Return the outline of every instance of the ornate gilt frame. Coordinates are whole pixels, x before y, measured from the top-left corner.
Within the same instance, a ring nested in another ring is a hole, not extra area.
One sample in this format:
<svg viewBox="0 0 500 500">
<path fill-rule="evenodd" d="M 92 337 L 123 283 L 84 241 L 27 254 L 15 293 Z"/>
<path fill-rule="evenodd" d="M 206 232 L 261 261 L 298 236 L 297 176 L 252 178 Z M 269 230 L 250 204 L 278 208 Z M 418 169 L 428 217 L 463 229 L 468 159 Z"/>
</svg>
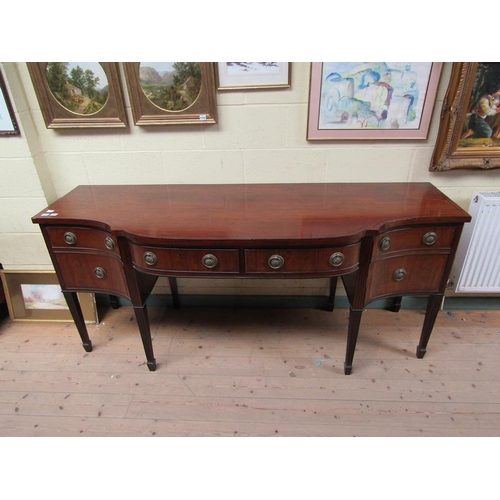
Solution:
<svg viewBox="0 0 500 500">
<path fill-rule="evenodd" d="M 434 171 L 448 171 L 454 169 L 491 169 L 500 168 L 500 146 L 495 146 L 490 138 L 478 141 L 478 145 L 473 147 L 461 147 L 460 142 L 463 134 L 465 121 L 469 112 L 470 101 L 475 79 L 478 63 L 471 63 L 459 62 L 453 64 L 450 82 L 443 103 L 440 127 L 429 170 Z"/>
<path fill-rule="evenodd" d="M 27 65 L 41 109 L 46 127 L 50 129 L 63 128 L 123 128 L 127 127 L 127 121 L 122 89 L 120 80 L 118 62 L 100 62 L 108 80 L 109 92 L 107 102 L 98 112 L 88 115 L 82 115 L 74 113 L 59 103 L 50 90 L 46 75 L 47 62 L 28 62 Z"/>
<path fill-rule="evenodd" d="M 137 126 L 150 125 L 172 125 L 213 124 L 217 123 L 217 109 L 214 65 L 210 62 L 200 62 L 201 74 L 201 91 L 196 101 L 184 110 L 170 111 L 163 109 L 151 102 L 143 91 L 139 77 L 140 62 L 128 62 L 123 64 L 131 105 L 134 122 Z"/>
</svg>

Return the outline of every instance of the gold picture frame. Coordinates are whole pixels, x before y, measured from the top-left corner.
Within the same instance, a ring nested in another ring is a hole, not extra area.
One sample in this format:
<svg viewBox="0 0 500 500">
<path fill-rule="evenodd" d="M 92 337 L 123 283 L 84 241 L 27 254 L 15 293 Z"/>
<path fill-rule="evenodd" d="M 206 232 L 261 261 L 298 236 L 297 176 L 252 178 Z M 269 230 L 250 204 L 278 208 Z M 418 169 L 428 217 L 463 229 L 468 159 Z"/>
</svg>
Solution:
<svg viewBox="0 0 500 500">
<path fill-rule="evenodd" d="M 261 90 L 286 89 L 291 87 L 291 62 L 218 62 L 214 64 L 216 75 L 217 90 L 222 91 Z"/>
<path fill-rule="evenodd" d="M 41 321 L 72 322 L 73 319 L 62 295 L 61 289 L 55 271 L 26 271 L 0 270 L 0 274 L 4 289 L 10 318 L 14 321 Z M 95 297 L 94 293 L 79 293 L 78 295 L 85 321 L 89 324 L 99 324 Z"/>
<path fill-rule="evenodd" d="M 137 126 L 160 125 L 200 125 L 217 123 L 217 109 L 215 83 L 215 77 L 213 63 L 206 62 L 194 63 L 152 63 L 128 62 L 123 64 L 130 100 L 134 122 Z"/>
<path fill-rule="evenodd" d="M 487 112 L 481 111 L 481 100 L 485 99 L 493 104 L 495 99 L 492 94 L 500 89 L 500 63 L 480 63 L 458 62 L 453 64 L 449 85 L 443 103 L 441 114 L 441 120 L 438 136 L 429 167 L 429 171 L 447 171 L 455 169 L 491 169 L 500 168 L 500 105 L 495 107 L 499 113 L 498 117 L 494 114 L 482 117 Z"/>
<path fill-rule="evenodd" d="M 124 128 L 128 126 L 119 72 L 118 62 L 86 63 L 64 63 L 28 62 L 27 65 L 46 126 L 50 129 L 85 128 Z"/>
</svg>

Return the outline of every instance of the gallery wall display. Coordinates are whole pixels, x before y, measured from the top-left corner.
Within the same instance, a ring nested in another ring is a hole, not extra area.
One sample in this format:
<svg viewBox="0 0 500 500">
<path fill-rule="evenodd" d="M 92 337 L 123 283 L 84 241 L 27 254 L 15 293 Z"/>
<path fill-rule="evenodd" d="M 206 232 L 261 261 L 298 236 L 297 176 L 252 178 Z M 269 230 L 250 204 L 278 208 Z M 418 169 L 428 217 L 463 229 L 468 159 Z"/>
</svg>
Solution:
<svg viewBox="0 0 500 500">
<path fill-rule="evenodd" d="M 452 72 L 449 85 L 443 103 L 440 127 L 429 170 L 434 171 L 446 171 L 454 169 L 489 169 L 500 168 L 500 63 L 496 62 L 478 63 L 458 62 L 453 64 Z"/>
<path fill-rule="evenodd" d="M 311 64 L 307 140 L 315 141 L 328 140 L 407 140 L 427 138 L 443 63 L 422 62 L 318 62 Z"/>
<path fill-rule="evenodd" d="M 215 78 L 215 73 L 213 63 L 203 62 L 129 62 L 123 64 L 131 105 L 135 125 L 180 125 L 213 124 L 217 123 L 217 112 Z"/>
<path fill-rule="evenodd" d="M 19 128 L 15 116 L 7 90 L 7 88 L 2 74 L 0 71 L 0 136 L 14 136 L 20 134 Z"/>
<path fill-rule="evenodd" d="M 49 271 L 25 271 L 3 270 L 0 273 L 6 296 L 10 318 L 15 321 L 72 321 L 72 317 L 63 295 L 55 272 Z M 79 293 L 79 297 L 86 324 L 98 324 L 98 316 L 94 293 Z"/>
<path fill-rule="evenodd" d="M 226 91 L 224 90 L 265 90 L 290 88 L 291 84 L 291 63 L 287 62 L 216 62 L 215 65 L 217 86 L 218 90 Z"/>
<path fill-rule="evenodd" d="M 122 89 L 119 74 L 118 63 L 108 62 L 29 62 L 27 64 L 44 120 L 47 128 L 106 128 L 115 127 L 122 128 L 127 127 L 127 122 Z"/>
</svg>

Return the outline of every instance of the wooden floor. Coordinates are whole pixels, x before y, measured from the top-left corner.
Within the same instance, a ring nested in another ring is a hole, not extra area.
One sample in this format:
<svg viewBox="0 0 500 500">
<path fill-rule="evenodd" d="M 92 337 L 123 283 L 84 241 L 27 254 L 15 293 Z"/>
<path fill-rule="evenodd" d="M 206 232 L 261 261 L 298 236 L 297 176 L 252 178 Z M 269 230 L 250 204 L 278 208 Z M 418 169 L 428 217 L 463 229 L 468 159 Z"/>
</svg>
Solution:
<svg viewBox="0 0 500 500">
<path fill-rule="evenodd" d="M 302 309 L 150 308 L 153 343 L 158 366 L 156 372 L 148 371 L 132 308 L 101 310 L 101 324 L 88 326 L 95 350 L 85 354 L 73 323 L 38 323 L 12 322 L 9 318 L 0 321 L 0 436 L 500 436 L 500 311 L 441 311 L 424 359 L 414 357 L 424 311 L 402 310 L 398 313 L 369 308 L 363 316 L 352 376 L 343 375 L 348 309 L 325 311 Z"/>
</svg>

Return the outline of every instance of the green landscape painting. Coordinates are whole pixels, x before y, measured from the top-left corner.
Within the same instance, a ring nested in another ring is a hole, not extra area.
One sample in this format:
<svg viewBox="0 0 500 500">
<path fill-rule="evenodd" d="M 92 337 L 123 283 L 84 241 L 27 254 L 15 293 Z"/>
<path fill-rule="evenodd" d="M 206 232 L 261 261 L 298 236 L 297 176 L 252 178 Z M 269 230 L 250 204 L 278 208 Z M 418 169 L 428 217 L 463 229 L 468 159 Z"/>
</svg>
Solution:
<svg viewBox="0 0 500 500">
<path fill-rule="evenodd" d="M 107 77 L 101 65 L 95 62 L 48 62 L 46 72 L 48 84 L 51 91 L 56 100 L 64 107 L 75 114 L 84 115 L 89 115 L 98 112 L 105 104 L 107 100 L 109 91 Z"/>
</svg>

